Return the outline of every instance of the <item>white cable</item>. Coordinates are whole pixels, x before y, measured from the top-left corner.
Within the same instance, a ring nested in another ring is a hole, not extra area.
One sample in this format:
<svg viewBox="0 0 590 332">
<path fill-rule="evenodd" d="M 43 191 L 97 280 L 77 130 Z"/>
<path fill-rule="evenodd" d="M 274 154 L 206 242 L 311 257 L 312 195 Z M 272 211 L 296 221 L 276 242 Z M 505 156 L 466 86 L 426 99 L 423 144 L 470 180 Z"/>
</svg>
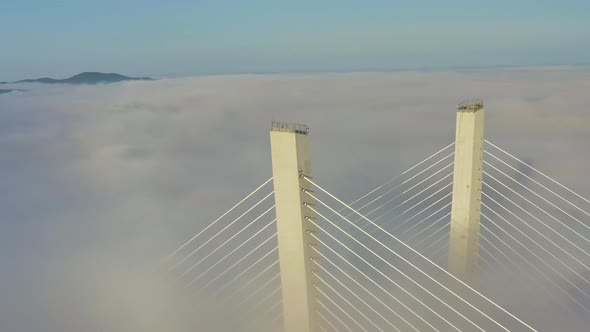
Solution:
<svg viewBox="0 0 590 332">
<path fill-rule="evenodd" d="M 441 265 L 448 263 L 448 250 L 439 250 L 439 252 L 434 254 L 437 256 L 433 256 L 433 261 L 437 263 L 438 263 L 439 266 L 443 266 Z M 446 245 L 442 248 L 440 249 L 444 249 L 449 245 Z"/>
<path fill-rule="evenodd" d="M 489 240 L 487 238 L 483 233 L 480 233 L 480 237 L 483 241 L 487 243 L 498 252 L 514 265 L 518 266 L 518 263 L 517 263 L 509 256 L 504 253 L 499 247 L 494 244 Z M 502 264 L 501 264 L 498 258 L 497 258 L 488 251 L 482 246 L 480 246 L 480 249 L 485 252 L 500 266 L 504 265 Z M 485 230 L 490 233 L 496 238 L 500 239 L 497 235 L 490 230 L 483 224 L 481 224 L 481 227 Z M 515 251 L 515 249 L 504 242 L 501 242 L 510 248 L 511 250 Z"/>
<path fill-rule="evenodd" d="M 254 252 L 276 236 L 276 232 L 266 240 L 261 244 L 247 254 L 220 274 L 207 284 L 204 288 L 207 288 L 214 282 L 248 257 Z M 230 284 L 241 276 L 258 263 L 267 257 L 274 252 L 277 251 L 278 247 L 276 245 L 275 248 L 270 251 L 257 261 L 253 264 L 249 265 L 247 269 L 246 269 L 236 276 L 230 282 L 226 283 L 223 287 L 219 288 L 216 294 L 220 293 L 224 289 Z"/>
<path fill-rule="evenodd" d="M 452 143 L 439 150 L 433 154 L 429 157 L 425 159 L 411 167 L 406 170 L 399 175 L 387 181 L 378 187 L 372 190 L 356 200 L 349 205 L 353 205 L 380 189 L 398 179 L 405 175 L 424 163 L 438 155 L 455 144 L 455 142 Z M 363 207 L 358 208 L 362 210 Z"/>
<path fill-rule="evenodd" d="M 184 244 L 181 246 L 171 254 L 167 257 L 169 258 L 176 254 L 190 243 L 197 238 L 220 220 L 229 213 L 246 200 L 257 192 L 267 184 L 272 181 L 272 177 L 266 181 L 252 192 L 226 212 L 217 219 L 210 224 L 204 229 L 194 236 Z"/>
<path fill-rule="evenodd" d="M 497 257 L 496 257 L 489 251 L 483 246 L 480 243 L 479 250 L 485 253 L 495 261 L 498 266 L 503 266 Z M 483 241 L 490 242 L 482 235 L 484 234 L 480 233 L 480 237 L 485 240 Z M 497 247 L 493 246 L 496 250 L 502 253 Z M 505 256 L 505 257 L 509 258 L 506 256 Z"/>
<path fill-rule="evenodd" d="M 441 271 L 467 288 L 476 294 L 517 321 L 524 326 L 533 331 L 537 331 L 517 317 L 512 314 L 476 290 L 434 263 L 426 257 L 391 234 L 387 232 L 381 227 L 336 197 L 331 194 L 304 175 L 304 179 L 341 204 L 357 214 L 369 222 L 375 227 L 379 229 L 390 237 L 404 246 L 433 265 Z M 375 239 L 375 241 L 396 255 L 440 286 L 454 294 L 454 293 L 435 279 L 431 277 L 406 259 L 400 256 L 388 247 L 379 241 Z M 457 297 L 474 309 L 486 317 L 495 322 L 494 320 L 470 303 L 459 296 Z M 366 235 L 374 239 L 374 238 L 354 224 L 353 225 Z M 499 326 L 506 330 L 507 330 L 503 325 L 496 323 Z M 311 196 L 313 196 L 308 190 L 304 190 Z"/>
<path fill-rule="evenodd" d="M 235 219 L 212 237 L 211 237 L 196 249 L 184 258 L 175 264 L 169 271 L 173 270 L 174 269 L 188 259 L 206 245 L 226 230 L 234 224 L 239 220 L 245 215 L 261 204 L 267 199 L 274 193 L 274 191 L 269 194 L 263 198 L 250 208 Z"/>
<path fill-rule="evenodd" d="M 391 278 L 378 269 L 376 267 L 339 240 L 334 237 L 329 233 L 324 230 L 316 223 L 312 219 L 307 219 L 309 221 L 335 241 L 345 248 L 350 252 L 392 283 L 398 288 L 430 311 L 450 326 L 458 331 L 462 331 L 449 321 L 421 300 L 401 286 Z M 313 211 L 318 215 L 342 232 L 350 237 L 374 255 L 380 258 L 381 257 L 368 248 L 361 242 L 352 237 L 337 225 L 317 211 Z M 381 258 L 382 261 L 391 266 L 397 271 L 408 279 L 413 280 L 404 274 L 398 269 L 387 261 Z M 432 296 L 438 299 L 439 298 L 428 291 L 424 290 Z M 411 311 L 415 316 L 421 317 L 412 310 Z M 317 237 L 312 233 L 310 234 L 317 239 Z M 428 323 L 427 324 L 436 330 L 433 326 Z M 313 210 L 313 207 L 308 207 Z M 444 304 L 446 303 L 439 299 Z"/>
<path fill-rule="evenodd" d="M 508 224 L 526 238 L 544 251 L 567 268 L 568 269 L 579 277 L 583 279 L 590 284 L 585 278 L 580 275 L 571 267 L 556 256 L 546 248 L 533 239 L 524 232 L 511 223 Z M 571 257 L 575 260 L 581 265 L 590 271 L 590 268 L 580 261 L 574 257 Z M 500 215 L 484 203 L 482 201 L 482 205 L 493 212 L 497 215 Z M 502 206 L 497 202 L 489 196 L 484 194 L 488 198 L 498 205 L 506 210 L 506 208 Z M 549 239 L 550 242 L 563 251 L 567 253 L 567 251 L 559 246 L 555 243 Z M 502 227 L 497 226 L 500 228 Z"/>
<path fill-rule="evenodd" d="M 538 222 L 540 223 L 564 240 L 590 258 L 590 254 L 558 232 L 525 209 L 513 201 L 505 195 L 501 193 L 493 187 L 488 184 L 484 181 L 482 181 L 485 185 L 506 200 L 523 211 Z M 561 250 L 565 252 L 568 256 L 573 257 L 570 253 L 545 236 L 540 232 L 536 231 L 533 226 L 528 226 L 534 230 Z M 524 223 L 528 225 L 527 223 L 511 211 L 491 198 L 488 194 L 485 196 L 489 198 L 504 209 Z"/>
<path fill-rule="evenodd" d="M 590 204 L 590 200 L 589 200 L 570 189 L 548 176 L 543 173 L 532 166 L 519 159 L 513 155 L 500 148 L 492 143 L 486 140 L 485 141 L 485 142 L 516 160 L 521 163 L 525 165 L 539 174 L 543 176 L 559 186 L 573 194 L 579 198 Z"/>
<path fill-rule="evenodd" d="M 428 220 L 453 204 L 450 201 L 448 204 L 442 207 L 425 218 L 420 221 L 421 222 L 416 223 L 407 229 L 404 230 L 400 232 L 400 236 L 402 234 L 405 234 L 410 231 L 416 227 L 420 225 L 424 222 Z M 419 234 L 423 231 L 421 231 L 417 234 Z M 450 196 L 449 194 L 447 197 Z"/>
<path fill-rule="evenodd" d="M 438 194 L 452 185 L 452 183 L 449 183 L 430 195 L 419 202 L 415 204 L 411 207 L 405 210 L 399 215 L 394 218 L 398 219 L 404 215 L 415 208 Z M 411 219 L 423 212 L 423 210 L 410 218 Z M 448 195 L 444 197 L 447 197 L 451 195 Z"/>
<path fill-rule="evenodd" d="M 209 268 L 202 272 L 188 283 L 189 287 L 191 285 L 215 268 L 218 265 L 233 254 L 251 241 L 257 236 L 264 231 L 273 224 L 276 220 L 277 219 L 273 219 L 272 221 L 251 236 L 234 249 L 220 259 L 212 265 Z"/>
<path fill-rule="evenodd" d="M 411 217 L 405 220 L 400 224 L 396 225 L 392 232 L 395 232 L 399 230 L 404 224 L 418 216 L 436 205 L 440 203 L 444 200 L 452 196 L 452 192 L 442 197 L 419 212 Z M 388 224 L 393 220 L 389 220 L 389 221 L 383 223 L 383 227 L 384 226 Z M 444 207 L 436 211 L 436 213 L 440 212 Z"/>
<path fill-rule="evenodd" d="M 339 332 L 340 330 L 334 326 L 334 324 L 329 321 L 319 310 L 316 310 L 316 314 L 330 326 L 335 332 Z M 317 299 L 316 300 L 317 302 Z"/>
<path fill-rule="evenodd" d="M 275 309 L 283 304 L 282 298 L 281 298 L 276 301 L 275 301 L 273 305 L 271 305 L 267 310 L 266 309 L 262 315 L 263 316 L 267 316 L 265 315 L 269 314 Z M 262 301 L 260 303 L 258 306 L 263 303 L 267 301 L 275 295 L 281 292 L 281 287 L 279 287 L 276 289 L 270 294 Z"/>
<path fill-rule="evenodd" d="M 583 240 L 589 243 L 590 243 L 590 240 L 582 235 L 580 233 L 568 226 L 560 220 L 555 217 L 525 197 L 521 194 L 511 188 L 488 173 L 484 171 L 484 174 L 491 178 L 524 200 L 556 221 L 560 224 L 565 227 L 573 233 L 580 237 Z"/>
<path fill-rule="evenodd" d="M 388 214 L 396 210 L 401 207 L 409 201 L 415 198 L 433 187 L 447 178 L 453 174 L 451 172 L 450 174 L 440 179 L 434 183 L 415 194 L 411 197 L 393 207 L 389 209 L 378 217 L 375 219 L 379 219 Z M 416 187 L 438 174 L 438 173 L 433 174 L 419 183 L 410 188 L 384 203 L 378 207 L 366 214 L 370 215 L 374 212 L 380 209 L 384 206 L 394 201 L 398 198 L 403 196 L 407 193 L 412 190 Z M 348 217 L 355 213 L 351 212 L 347 217 Z M 449 164 L 447 167 L 451 166 L 453 164 Z M 358 218 L 357 221 L 362 219 L 363 218 Z"/>
<path fill-rule="evenodd" d="M 507 232 L 501 227 L 488 217 L 484 217 L 489 221 L 495 226 L 502 231 L 507 235 L 514 241 L 524 248 L 531 254 L 540 261 L 552 271 L 559 276 L 564 280 L 583 294 L 590 298 L 590 295 L 589 295 L 572 282 L 565 276 L 555 269 L 551 263 L 545 261 L 526 246 Z M 509 248 L 515 251 L 511 246 L 507 244 L 499 237 L 493 232 L 483 224 L 480 224 L 483 228 L 495 237 L 501 242 L 505 244 Z M 583 280 L 585 281 L 585 279 L 567 265 L 563 264 L 571 270 L 575 274 Z M 487 209 L 498 215 L 498 213 L 486 206 Z M 562 262 L 557 257 L 553 256 L 558 262 Z M 526 260 L 525 258 L 519 255 L 521 258 Z M 497 247 L 496 250 L 501 251 Z M 540 244 L 534 243 L 538 246 Z M 490 243 L 492 246 L 494 244 Z"/>
<path fill-rule="evenodd" d="M 440 153 L 450 147 L 456 143 L 451 143 L 451 144 L 432 155 L 421 162 L 415 165 L 398 176 L 390 180 L 366 194 L 361 197 L 350 203 L 351 206 L 357 203 L 368 196 L 382 188 L 388 184 L 400 178 L 425 162 L 429 160 Z M 397 189 L 413 179 L 417 176 L 425 172 L 438 164 L 454 154 L 454 152 L 449 155 L 445 157 L 429 167 L 421 171 L 417 174 L 395 187 L 378 196 L 378 197 L 365 204 L 358 209 L 361 210 L 375 202 L 391 192 Z M 398 196 L 398 197 L 406 193 L 407 191 Z M 339 211 L 346 210 L 344 208 Z"/>
<path fill-rule="evenodd" d="M 317 303 L 326 311 L 331 314 L 331 316 L 335 318 L 344 328 L 350 332 L 353 332 L 353 330 L 346 324 L 336 315 L 327 307 L 318 299 L 316 298 Z M 338 328 L 337 331 L 339 331 Z"/>
<path fill-rule="evenodd" d="M 437 224 L 443 220 L 451 215 L 451 212 L 448 213 L 429 225 L 416 234 L 409 238 L 406 242 L 409 242 L 413 240 L 423 233 L 424 232 Z M 446 207 L 450 206 L 453 203 L 449 204 Z M 413 246 L 416 247 L 416 245 Z"/>
<path fill-rule="evenodd" d="M 530 280 L 539 288 L 548 293 L 547 295 L 561 306 L 566 309 L 568 306 L 561 301 L 554 297 L 550 289 L 545 286 L 533 275 L 528 271 L 527 271 L 521 266 L 523 265 L 516 262 L 512 259 L 502 250 L 496 246 L 493 245 L 491 241 L 486 238 L 481 232 L 480 234 L 481 238 L 492 246 L 497 251 L 504 257 L 508 259 L 518 270 Z M 498 266 L 504 267 L 505 269 L 509 269 L 508 267 L 500 263 L 498 259 L 487 250 L 484 246 L 480 246 L 480 249 L 487 253 L 491 257 L 497 262 L 498 262 Z M 509 249 L 513 252 L 517 252 L 514 248 L 510 246 Z M 487 217 L 483 218 L 487 220 L 491 220 Z M 479 257 L 483 259 L 483 255 Z M 498 235 L 492 234 L 496 237 Z M 551 279 L 549 280 L 553 283 Z M 562 289 L 558 288 L 559 289 L 563 291 Z"/>
<path fill-rule="evenodd" d="M 450 233 L 444 233 L 439 239 L 433 242 L 422 250 L 422 252 L 426 252 L 429 249 L 435 246 L 445 239 L 450 236 Z"/>
<path fill-rule="evenodd" d="M 243 284 L 236 290 L 228 296 L 225 298 L 229 300 L 233 298 L 238 292 L 247 287 L 251 284 L 268 271 L 278 264 L 279 264 L 279 260 L 277 258 L 277 260 L 262 271 L 247 282 Z"/>
<path fill-rule="evenodd" d="M 254 304 L 249 306 L 245 313 L 251 313 L 256 311 L 254 310 L 270 299 L 281 291 L 281 287 L 280 286 L 277 288 L 269 294 Z M 276 302 L 282 302 L 282 299 L 280 299 L 280 300 Z M 277 303 L 273 304 L 276 305 L 276 304 Z"/>
<path fill-rule="evenodd" d="M 448 249 L 448 242 L 445 242 L 441 247 L 434 252 L 433 252 L 431 256 L 434 258 L 436 258 L 436 255 L 440 253 L 446 251 L 443 249 Z M 443 256 L 444 258 L 444 255 Z"/>
<path fill-rule="evenodd" d="M 484 163 L 496 170 L 498 172 L 509 178 L 513 181 L 517 183 L 525 188 L 543 200 L 557 209 L 571 218 L 575 220 L 581 225 L 590 230 L 590 227 L 553 203 L 544 197 L 540 195 L 512 177 L 497 168 L 484 160 Z M 520 174 L 521 174 L 531 181 L 536 183 L 545 189 L 552 193 L 554 193 L 551 190 L 538 183 L 533 179 L 519 170 L 512 167 L 490 153 L 487 153 L 491 156 L 495 158 L 501 162 L 516 170 Z M 556 194 L 554 194 L 577 209 L 588 216 L 590 216 L 590 214 L 571 202 Z"/>
<path fill-rule="evenodd" d="M 445 167 L 416 184 L 408 189 L 382 204 L 376 208 L 367 213 L 368 216 L 399 198 L 405 195 L 409 192 L 438 174 L 447 168 L 453 165 L 452 163 Z M 401 203 L 389 209 L 374 219 L 378 220 L 384 216 L 404 205 Z M 424 189 L 417 193 L 417 196 L 421 194 L 430 188 L 430 187 Z M 356 222 L 363 219 L 359 217 L 354 221 Z M 346 216 L 349 217 L 355 213 L 352 212 Z"/>
<path fill-rule="evenodd" d="M 398 189 L 424 173 L 448 158 L 454 154 L 454 152 L 441 159 L 432 165 L 418 173 L 391 189 L 380 195 L 368 203 L 362 206 L 359 210 L 364 208 L 369 205 L 384 197 L 388 194 Z M 397 195 L 393 198 L 382 204 L 382 205 L 368 213 L 369 215 L 379 209 L 388 204 L 392 202 L 398 198 L 404 195 L 418 186 L 428 180 L 440 173 L 447 168 L 454 164 L 452 163 L 443 168 L 414 185 L 400 194 Z M 352 213 L 346 216 L 352 216 Z"/>
<path fill-rule="evenodd" d="M 449 221 L 439 228 L 434 232 L 428 236 L 421 240 L 412 247 L 417 248 L 429 239 L 431 238 L 442 230 L 449 226 L 451 221 L 449 219 Z"/>
<path fill-rule="evenodd" d="M 455 144 L 454 142 L 453 142 L 427 158 L 416 164 L 399 175 L 387 181 L 378 187 L 367 193 L 361 197 L 354 201 L 349 204 L 353 205 L 377 191 L 381 189 L 385 186 L 399 179 L 408 173 L 434 157 L 447 149 Z M 359 210 L 372 203 L 373 202 L 371 202 L 359 208 Z M 447 157 L 443 158 L 446 159 Z"/>
<path fill-rule="evenodd" d="M 322 272 L 327 274 L 334 280 L 349 292 L 353 295 L 376 314 L 383 320 L 393 328 L 400 332 L 400 329 L 388 320 L 359 296 L 332 274 L 325 268 L 314 259 L 311 260 L 320 268 Z M 365 288 L 361 286 L 361 288 L 371 295 L 375 298 L 377 298 Z M 320 253 L 314 247 L 314 250 L 323 257 L 325 257 Z M 319 276 L 318 277 L 319 280 L 325 283 Z M 349 278 L 354 281 L 349 275 L 345 275 Z M 383 331 L 382 329 L 376 326 L 379 330 Z M 313 273 L 316 275 L 317 277 L 317 273 Z M 358 282 L 357 285 L 361 285 Z M 328 284 L 327 286 L 331 288 Z M 343 271 L 339 269 L 341 272 Z"/>
<path fill-rule="evenodd" d="M 365 332 L 369 331 L 361 324 L 355 319 L 345 310 L 333 300 L 324 292 L 316 285 L 314 285 L 314 288 L 319 292 L 322 297 L 326 299 L 334 305 L 341 312 L 352 321 Z M 351 305 L 353 308 L 355 307 Z"/>
<path fill-rule="evenodd" d="M 359 309 L 349 301 L 346 298 L 327 283 L 326 283 L 324 279 L 319 276 L 316 272 L 312 272 L 321 283 L 327 287 L 340 298 L 352 308 L 359 314 L 367 321 L 381 332 L 385 332 L 381 327 L 374 322 L 368 317 Z M 353 292 L 345 286 L 343 287 L 346 289 L 358 299 L 364 304 L 374 311 L 376 311 L 372 307 L 365 302 Z M 328 274 L 330 272 L 324 271 Z M 320 292 L 322 290 L 318 289 Z M 317 289 L 317 284 L 316 287 Z"/>
<path fill-rule="evenodd" d="M 452 183 L 444 187 L 439 189 L 438 191 L 430 195 L 421 201 L 410 208 L 405 210 L 400 214 L 387 221 L 382 224 L 384 225 L 388 224 L 394 220 L 398 220 L 404 215 L 408 212 L 413 209 L 417 206 L 422 204 L 431 198 L 435 196 L 445 189 L 447 189 Z M 436 201 L 412 216 L 406 219 L 400 224 L 395 227 L 395 230 L 399 230 L 402 225 L 415 218 L 439 203 L 452 195 L 452 192 L 440 198 Z M 376 217 L 374 221 L 379 220 Z"/>
<path fill-rule="evenodd" d="M 482 262 L 487 265 L 489 269 L 496 273 L 498 273 L 496 269 L 494 268 L 492 268 L 492 266 L 483 256 L 478 253 L 478 257 Z"/>
<path fill-rule="evenodd" d="M 438 332 L 438 330 L 404 303 L 372 279 L 365 273 L 359 269 L 342 256 L 312 233 L 311 236 L 315 238 L 322 246 L 330 250 L 334 254 L 363 276 L 373 284 L 393 299 L 399 304 L 431 328 Z M 374 297 L 378 301 L 403 321 L 415 330 L 418 331 L 415 327 L 377 297 L 370 292 L 363 286 L 341 269 L 318 250 L 312 246 L 312 249 L 318 253 L 323 258 L 354 282 Z M 349 248 L 333 237 L 329 233 L 325 233 L 330 237 L 356 256 L 357 257 L 364 261 L 364 259 L 359 256 Z M 389 278 L 371 264 L 366 263 L 376 271 L 389 279 Z M 403 290 L 397 283 L 391 281 L 394 285 Z M 313 222 L 311 222 L 323 232 L 326 232 Z M 412 296 L 412 295 L 406 292 L 406 294 Z"/>
<path fill-rule="evenodd" d="M 517 215 L 488 195 L 484 192 L 481 193 L 486 197 L 516 218 L 546 240 L 562 251 L 571 258 L 573 259 L 581 265 L 587 268 L 585 264 L 572 255 L 566 250 L 525 221 Z M 513 226 L 518 231 L 529 240 L 534 242 L 526 233 L 517 228 Z M 492 209 L 482 202 L 482 206 L 483 205 L 499 216 L 504 220 L 501 216 Z M 497 192 L 494 188 L 488 185 L 489 188 Z M 513 225 L 512 224 L 508 222 L 509 225 Z M 546 250 L 545 247 L 541 246 L 543 248 Z M 514 205 L 519 206 L 513 203 Z"/>
<path fill-rule="evenodd" d="M 220 259 L 214 264 L 206 270 L 199 274 L 198 276 L 191 280 L 191 281 L 188 285 L 190 286 L 198 280 L 205 275 L 219 264 L 229 257 L 238 250 L 242 247 L 248 243 L 254 238 L 265 230 L 272 225 L 277 220 L 275 219 L 274 219 L 270 222 L 264 227 L 251 236 L 243 242 L 237 247 Z"/>
<path fill-rule="evenodd" d="M 274 205 L 264 212 L 235 234 L 221 244 L 215 249 L 211 251 L 204 257 L 188 269 L 177 278 L 179 279 L 184 276 L 194 269 L 203 262 L 216 252 L 251 226 L 259 220 L 265 215 L 272 210 L 275 206 Z M 237 250 L 241 245 L 237 248 L 233 250 L 230 254 Z M 251 239 L 249 239 L 242 243 L 242 246 L 246 242 Z M 258 234 L 257 232 L 254 236 Z"/>
<path fill-rule="evenodd" d="M 246 302 L 263 290 L 264 288 L 280 277 L 280 272 L 268 281 L 263 284 L 259 287 L 253 292 L 249 295 L 245 297 L 239 302 L 238 307 L 239 307 Z"/>
<path fill-rule="evenodd" d="M 270 315 L 271 312 L 282 305 L 283 303 L 282 298 L 277 301 L 268 309 L 264 312 L 262 316 L 265 316 Z"/>
<path fill-rule="evenodd" d="M 564 289 L 550 277 L 547 274 L 531 263 L 517 251 L 500 238 L 494 233 L 489 230 L 486 230 L 491 234 L 503 244 L 510 249 L 526 263 L 534 269 L 540 274 L 548 281 L 550 282 L 559 289 L 567 296 L 578 305 L 587 312 L 590 313 L 590 310 L 583 305 L 576 299 L 565 289 Z M 489 221 L 492 222 L 490 218 L 486 217 L 482 212 L 482 216 Z"/>
<path fill-rule="evenodd" d="M 250 265 L 243 271 L 237 275 L 222 287 L 217 290 L 216 294 L 220 293 L 232 283 L 251 269 L 256 265 L 272 254 L 278 250 L 278 247 L 275 247 L 274 249 L 270 251 L 262 257 L 252 264 Z M 237 265 L 238 264 L 234 264 L 219 275 L 213 280 L 206 285 L 205 288 L 206 288 L 221 276 L 228 272 L 230 269 Z M 249 255 L 245 256 L 240 260 L 241 262 L 242 260 Z"/>
</svg>

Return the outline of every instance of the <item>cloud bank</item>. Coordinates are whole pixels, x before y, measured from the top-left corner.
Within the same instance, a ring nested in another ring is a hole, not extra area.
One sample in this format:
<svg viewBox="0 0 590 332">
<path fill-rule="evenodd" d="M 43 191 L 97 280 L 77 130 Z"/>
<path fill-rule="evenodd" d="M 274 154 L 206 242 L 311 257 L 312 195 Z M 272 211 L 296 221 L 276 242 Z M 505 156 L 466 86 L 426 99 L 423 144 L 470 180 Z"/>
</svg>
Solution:
<svg viewBox="0 0 590 332">
<path fill-rule="evenodd" d="M 271 175 L 268 131 L 271 120 L 286 120 L 310 124 L 314 177 L 347 201 L 356 198 L 454 140 L 455 107 L 461 99 L 484 98 L 487 111 L 486 138 L 503 146 L 583 195 L 590 196 L 590 181 L 585 173 L 590 163 L 590 94 L 590 70 L 579 67 L 441 72 L 353 73 L 346 74 L 209 76 L 96 86 L 16 85 L 28 93 L 0 95 L 0 212 L 0 261 L 0 324 L 5 331 L 186 331 L 224 321 L 226 330 L 235 330 L 235 326 L 207 304 L 207 298 L 192 297 L 172 287 L 167 289 L 149 273 L 155 263 Z"/>
</svg>

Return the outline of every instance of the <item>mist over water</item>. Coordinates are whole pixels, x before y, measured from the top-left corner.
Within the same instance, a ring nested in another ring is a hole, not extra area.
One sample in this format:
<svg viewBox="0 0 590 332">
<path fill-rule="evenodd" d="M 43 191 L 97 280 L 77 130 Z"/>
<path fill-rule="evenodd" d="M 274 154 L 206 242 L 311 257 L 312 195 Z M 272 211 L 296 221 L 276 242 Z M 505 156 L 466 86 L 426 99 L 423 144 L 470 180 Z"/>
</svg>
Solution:
<svg viewBox="0 0 590 332">
<path fill-rule="evenodd" d="M 0 330 L 16 332 L 35 331 L 59 332 L 92 331 L 241 331 L 250 323 L 240 310 L 207 292 L 200 292 L 163 275 L 160 268 L 163 258 L 271 176 L 269 129 L 272 119 L 310 124 L 314 179 L 342 199 L 350 202 L 454 140 L 455 106 L 463 99 L 482 97 L 486 104 L 486 137 L 586 197 L 590 196 L 590 181 L 585 173 L 590 163 L 590 94 L 590 71 L 581 67 L 524 69 L 414 73 L 365 73 L 298 75 L 245 75 L 211 76 L 94 86 L 38 85 L 14 85 L 28 92 L 0 95 L 0 262 Z M 504 291 L 514 275 L 507 270 L 482 276 L 484 290 L 509 303 L 509 309 L 520 310 L 543 324 L 543 331 L 585 331 L 586 314 L 572 307 L 560 308 L 545 303 L 534 288 Z M 265 317 L 252 329 L 274 331 Z"/>
</svg>

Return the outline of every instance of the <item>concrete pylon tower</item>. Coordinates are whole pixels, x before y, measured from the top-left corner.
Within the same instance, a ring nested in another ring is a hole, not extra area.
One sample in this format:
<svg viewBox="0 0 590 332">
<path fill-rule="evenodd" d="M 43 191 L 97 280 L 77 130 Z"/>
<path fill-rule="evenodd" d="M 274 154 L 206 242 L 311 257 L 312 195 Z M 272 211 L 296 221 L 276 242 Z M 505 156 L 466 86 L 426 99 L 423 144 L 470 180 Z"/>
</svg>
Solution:
<svg viewBox="0 0 590 332">
<path fill-rule="evenodd" d="M 472 282 L 471 277 L 478 265 L 479 239 L 482 179 L 484 132 L 484 117 L 485 111 L 482 101 L 461 103 L 458 107 L 456 130 L 456 136 L 453 191 L 448 266 L 451 273 L 465 282 Z"/>
<path fill-rule="evenodd" d="M 284 332 L 315 332 L 316 326 L 316 304 L 315 300 L 316 292 L 313 279 L 311 258 L 318 259 L 309 245 L 317 245 L 308 231 L 315 232 L 315 226 L 305 218 L 315 219 L 315 214 L 303 203 L 314 204 L 313 200 L 301 190 L 306 189 L 311 190 L 309 182 L 304 180 L 301 175 L 312 177 L 309 139 L 307 126 L 298 124 L 273 122 L 270 133 L 271 142 L 273 177 L 275 197 L 279 255 L 282 287 Z"/>
</svg>

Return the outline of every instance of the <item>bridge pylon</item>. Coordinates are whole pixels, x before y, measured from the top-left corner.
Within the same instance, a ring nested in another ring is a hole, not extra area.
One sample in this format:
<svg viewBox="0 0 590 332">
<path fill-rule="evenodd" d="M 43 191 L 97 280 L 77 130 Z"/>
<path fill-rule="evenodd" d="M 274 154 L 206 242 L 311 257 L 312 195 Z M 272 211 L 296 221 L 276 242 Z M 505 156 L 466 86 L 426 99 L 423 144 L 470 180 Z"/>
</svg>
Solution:
<svg viewBox="0 0 590 332">
<path fill-rule="evenodd" d="M 316 332 L 317 321 L 316 314 L 316 293 L 314 277 L 312 273 L 312 262 L 311 258 L 318 259 L 310 246 L 317 246 L 316 240 L 309 234 L 316 231 L 314 225 L 305 218 L 315 219 L 315 215 L 307 205 L 313 206 L 314 202 L 310 199 L 309 195 L 304 195 L 303 189 L 311 191 L 309 182 L 303 180 L 302 176 L 312 177 L 309 136 L 308 126 L 290 123 L 273 122 L 270 133 L 272 156 L 272 162 L 279 255 L 282 287 L 284 332 Z"/>
<path fill-rule="evenodd" d="M 479 239 L 483 161 L 484 129 L 484 121 L 485 109 L 482 101 L 471 101 L 459 104 L 457 115 L 453 190 L 448 262 L 449 272 L 468 283 L 472 281 L 472 275 L 479 264 Z"/>
</svg>

